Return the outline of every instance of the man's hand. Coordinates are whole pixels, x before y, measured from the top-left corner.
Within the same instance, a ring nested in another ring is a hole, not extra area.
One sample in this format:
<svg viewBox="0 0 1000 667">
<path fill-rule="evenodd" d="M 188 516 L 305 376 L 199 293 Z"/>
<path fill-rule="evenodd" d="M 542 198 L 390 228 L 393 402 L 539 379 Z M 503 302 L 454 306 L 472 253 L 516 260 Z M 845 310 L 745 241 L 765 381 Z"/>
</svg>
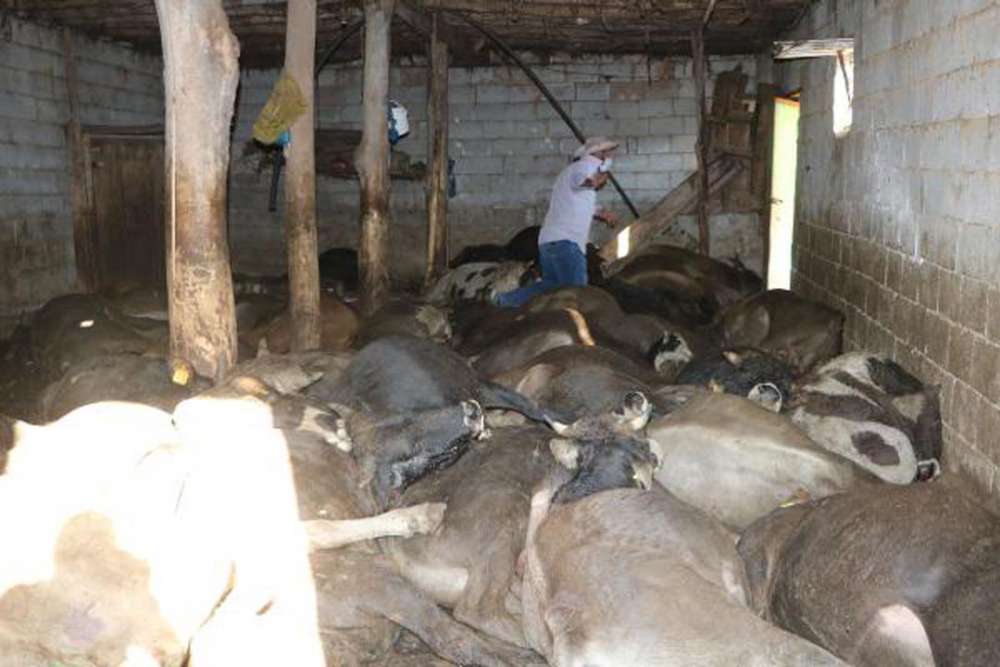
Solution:
<svg viewBox="0 0 1000 667">
<path fill-rule="evenodd" d="M 602 207 L 598 207 L 594 217 L 610 228 L 614 228 L 617 224 L 618 220 L 614 213 Z"/>
</svg>

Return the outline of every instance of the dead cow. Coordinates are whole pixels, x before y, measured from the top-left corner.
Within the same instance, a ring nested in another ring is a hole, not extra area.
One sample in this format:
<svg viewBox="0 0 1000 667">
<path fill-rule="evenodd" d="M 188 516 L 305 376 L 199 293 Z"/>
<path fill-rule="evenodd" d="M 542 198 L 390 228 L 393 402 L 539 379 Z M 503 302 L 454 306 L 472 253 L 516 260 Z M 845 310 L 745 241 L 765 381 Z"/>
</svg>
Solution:
<svg viewBox="0 0 1000 667">
<path fill-rule="evenodd" d="M 1000 602 L 1000 519 L 987 511 L 960 478 L 946 476 L 932 483 L 899 487 L 886 485 L 777 511 L 751 526 L 740 539 L 739 550 L 745 558 L 754 607 L 768 619 L 823 646 L 857 667 L 909 666 L 979 667 L 996 664 L 1000 649 L 1000 635 L 996 627 L 996 611 Z"/>
<path fill-rule="evenodd" d="M 649 435 L 663 445 L 664 464 L 656 474 L 657 481 L 680 499 L 701 509 L 730 528 L 740 530 L 785 502 L 823 497 L 878 481 L 847 460 L 815 445 L 800 429 L 783 417 L 744 398 L 725 394 L 703 392 L 667 416 L 653 421 L 648 428 Z"/>
<path fill-rule="evenodd" d="M 716 521 L 652 484 L 650 477 L 662 454 L 655 442 L 624 431 L 596 442 L 578 427 L 565 433 L 574 439 L 552 441 L 553 455 L 568 469 L 549 478 L 533 496 L 524 558 L 525 570 L 521 597 L 525 638 L 555 667 L 618 667 L 623 665 L 647 667 L 698 665 L 704 667 L 796 665 L 814 667 L 844 664 L 818 647 L 767 624 L 746 608 L 742 565 L 729 534 Z M 632 420 L 631 428 L 642 427 L 643 420 Z"/>
<path fill-rule="evenodd" d="M 319 667 L 323 656 L 316 632 L 315 600 L 287 453 L 281 435 L 272 429 L 245 429 L 240 423 L 227 423 L 226 438 L 196 427 L 178 432 L 169 414 L 150 407 L 122 402 L 87 405 L 44 427 L 17 424 L 6 472 L 0 479 L 0 525 L 6 538 L 0 554 L 0 655 L 18 665 L 68 664 L 257 665 L 290 664 Z M 239 465 L 233 465 L 233 442 L 238 441 Z"/>
<path fill-rule="evenodd" d="M 886 356 L 862 352 L 844 354 L 821 366 L 798 385 L 789 409 L 791 418 L 819 445 L 851 460 L 886 481 L 902 484 L 935 476 L 939 472 L 942 441 L 938 388 L 924 384 Z"/>
<path fill-rule="evenodd" d="M 797 374 L 806 373 L 816 365 L 841 353 L 844 318 L 839 311 L 817 302 L 806 300 L 787 290 L 769 290 L 744 299 L 728 308 L 722 315 L 718 326 L 722 343 L 728 347 L 753 347 L 767 352 L 795 368 Z"/>
<path fill-rule="evenodd" d="M 427 299 L 431 304 L 446 305 L 465 300 L 486 300 L 492 291 L 503 292 L 515 289 L 525 282 L 530 276 L 530 263 L 513 261 L 511 262 L 480 262 L 462 265 L 451 270 L 436 282 L 427 294 Z"/>
</svg>

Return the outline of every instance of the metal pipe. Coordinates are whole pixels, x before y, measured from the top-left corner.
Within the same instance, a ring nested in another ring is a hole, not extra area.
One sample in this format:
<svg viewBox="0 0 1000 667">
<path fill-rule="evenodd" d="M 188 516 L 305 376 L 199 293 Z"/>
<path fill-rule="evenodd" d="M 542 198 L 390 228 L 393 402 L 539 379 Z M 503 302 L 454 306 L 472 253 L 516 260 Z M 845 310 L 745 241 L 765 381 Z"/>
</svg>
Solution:
<svg viewBox="0 0 1000 667">
<path fill-rule="evenodd" d="M 359 31 L 364 24 L 364 18 L 362 17 L 347 25 L 341 34 L 326 51 L 320 59 L 316 66 L 314 76 L 318 78 L 319 75 L 335 52 L 339 50 L 353 35 Z"/>
</svg>

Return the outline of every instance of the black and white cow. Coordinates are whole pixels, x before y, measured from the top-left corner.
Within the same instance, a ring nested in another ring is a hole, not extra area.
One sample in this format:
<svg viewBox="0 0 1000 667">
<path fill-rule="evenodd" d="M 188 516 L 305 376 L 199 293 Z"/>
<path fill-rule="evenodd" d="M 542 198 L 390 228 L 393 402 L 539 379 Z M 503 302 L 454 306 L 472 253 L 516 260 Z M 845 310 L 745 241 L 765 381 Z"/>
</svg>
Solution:
<svg viewBox="0 0 1000 667">
<path fill-rule="evenodd" d="M 467 300 L 486 300 L 492 291 L 499 292 L 511 291 L 525 283 L 531 276 L 530 264 L 526 262 L 507 261 L 503 262 L 481 262 L 464 264 L 450 271 L 436 282 L 426 295 L 428 302 L 438 305 L 444 305 Z"/>
<path fill-rule="evenodd" d="M 819 445 L 851 460 L 888 482 L 903 484 L 935 476 L 939 472 L 942 441 L 938 387 L 925 385 L 887 356 L 863 352 L 840 355 L 821 366 L 798 385 L 789 407 L 790 417 Z"/>
</svg>

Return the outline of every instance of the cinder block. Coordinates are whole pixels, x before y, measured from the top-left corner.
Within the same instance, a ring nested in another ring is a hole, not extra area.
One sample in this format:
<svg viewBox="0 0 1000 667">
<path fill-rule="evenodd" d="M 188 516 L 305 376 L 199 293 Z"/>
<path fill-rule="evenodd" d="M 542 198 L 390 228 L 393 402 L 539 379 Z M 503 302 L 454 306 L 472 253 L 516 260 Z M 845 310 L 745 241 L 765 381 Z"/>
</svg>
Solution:
<svg viewBox="0 0 1000 667">
<path fill-rule="evenodd" d="M 582 101 L 606 101 L 611 99 L 611 90 L 609 84 L 605 83 L 578 83 L 575 85 L 576 91 L 576 99 Z"/>
<path fill-rule="evenodd" d="M 508 86 L 490 85 L 476 85 L 476 100 L 477 104 L 494 104 L 507 103 L 511 101 L 511 90 Z"/>
<path fill-rule="evenodd" d="M 457 118 L 453 118 L 449 128 L 449 137 L 456 139 L 479 139 L 484 137 L 484 123 L 477 121 L 463 121 Z"/>
<path fill-rule="evenodd" d="M 9 118 L 25 120 L 33 120 L 37 119 L 37 101 L 33 98 L 5 94 L 0 96 L 0 118 L 4 119 Z"/>
<path fill-rule="evenodd" d="M 638 117 L 643 118 L 659 118 L 672 116 L 675 112 L 675 101 L 669 100 L 645 100 L 638 103 Z"/>
<path fill-rule="evenodd" d="M 653 135 L 682 135 L 686 133 L 685 129 L 684 118 L 676 116 L 671 116 L 667 117 L 658 117 L 649 119 L 649 133 Z"/>
<path fill-rule="evenodd" d="M 662 153 L 669 153 L 674 150 L 673 137 L 639 137 L 633 141 L 629 140 L 629 152 L 639 154 Z"/>
</svg>

